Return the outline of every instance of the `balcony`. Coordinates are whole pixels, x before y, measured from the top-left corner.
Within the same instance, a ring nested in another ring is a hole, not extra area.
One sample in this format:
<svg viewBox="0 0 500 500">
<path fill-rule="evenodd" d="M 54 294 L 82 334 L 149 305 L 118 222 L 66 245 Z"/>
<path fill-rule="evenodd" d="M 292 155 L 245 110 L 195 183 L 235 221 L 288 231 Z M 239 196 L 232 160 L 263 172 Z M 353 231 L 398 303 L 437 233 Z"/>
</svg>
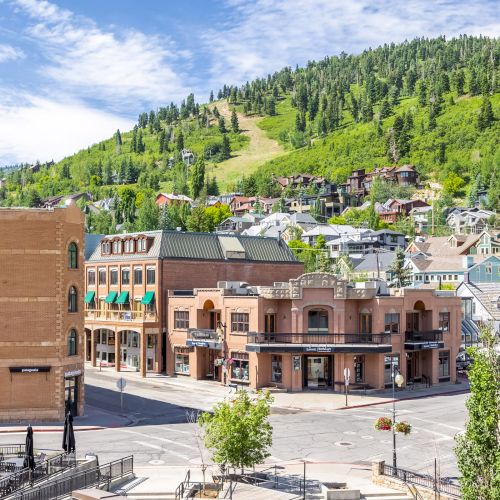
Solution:
<svg viewBox="0 0 500 500">
<path fill-rule="evenodd" d="M 405 331 L 405 350 L 411 350 L 436 349 L 444 347 L 443 336 L 443 332 L 439 330 L 431 330 L 427 331 Z"/>
<path fill-rule="evenodd" d="M 157 322 L 158 318 L 155 312 L 135 311 L 127 311 L 109 310 L 105 311 L 101 310 L 85 310 L 85 320 L 105 321 L 126 322 Z"/>
<path fill-rule="evenodd" d="M 215 330 L 209 329 L 197 329 L 191 328 L 187 330 L 187 334 L 186 345 L 196 347 L 206 347 L 214 349 L 222 349 L 222 341 Z"/>
<path fill-rule="evenodd" d="M 247 339 L 247 351 L 260 352 L 276 352 L 331 353 L 337 352 L 342 353 L 378 353 L 391 352 L 392 348 L 391 341 L 391 335 L 387 333 L 299 333 L 249 333 Z"/>
</svg>

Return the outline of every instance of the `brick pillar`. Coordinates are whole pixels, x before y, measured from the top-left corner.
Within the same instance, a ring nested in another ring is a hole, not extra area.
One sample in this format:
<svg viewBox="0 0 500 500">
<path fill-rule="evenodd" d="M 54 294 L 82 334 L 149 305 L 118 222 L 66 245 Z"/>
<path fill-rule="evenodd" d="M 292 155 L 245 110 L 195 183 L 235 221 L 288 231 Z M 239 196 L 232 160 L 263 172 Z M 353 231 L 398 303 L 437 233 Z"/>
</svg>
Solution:
<svg viewBox="0 0 500 500">
<path fill-rule="evenodd" d="M 121 344 L 121 332 L 115 332 L 115 370 L 120 373 L 121 367 L 121 352 L 120 348 Z"/>
<path fill-rule="evenodd" d="M 147 363 L 147 334 L 143 332 L 140 335 L 140 370 L 141 376 L 145 378 L 146 377 Z"/>
<path fill-rule="evenodd" d="M 91 365 L 96 368 L 96 333 L 94 329 L 92 329 L 91 332 Z"/>
<path fill-rule="evenodd" d="M 156 341 L 155 362 L 155 370 L 157 373 L 161 373 L 163 368 L 162 365 L 162 333 L 158 333 L 156 336 Z"/>
<path fill-rule="evenodd" d="M 372 481 L 375 482 L 376 478 L 383 475 L 383 471 L 385 463 L 385 461 L 383 460 L 373 460 L 372 463 Z"/>
</svg>

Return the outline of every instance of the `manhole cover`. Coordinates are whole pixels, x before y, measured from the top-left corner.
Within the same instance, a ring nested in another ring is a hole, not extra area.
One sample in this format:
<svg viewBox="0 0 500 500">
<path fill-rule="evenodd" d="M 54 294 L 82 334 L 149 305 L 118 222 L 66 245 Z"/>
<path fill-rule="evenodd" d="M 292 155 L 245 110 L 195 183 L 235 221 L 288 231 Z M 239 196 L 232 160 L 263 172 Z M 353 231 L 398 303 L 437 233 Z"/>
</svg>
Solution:
<svg viewBox="0 0 500 500">
<path fill-rule="evenodd" d="M 154 465 L 161 465 L 165 463 L 163 460 L 152 460 L 148 462 L 149 464 Z"/>
<path fill-rule="evenodd" d="M 353 442 L 343 441 L 333 443 L 337 446 L 345 447 L 352 446 L 353 446 Z"/>
</svg>

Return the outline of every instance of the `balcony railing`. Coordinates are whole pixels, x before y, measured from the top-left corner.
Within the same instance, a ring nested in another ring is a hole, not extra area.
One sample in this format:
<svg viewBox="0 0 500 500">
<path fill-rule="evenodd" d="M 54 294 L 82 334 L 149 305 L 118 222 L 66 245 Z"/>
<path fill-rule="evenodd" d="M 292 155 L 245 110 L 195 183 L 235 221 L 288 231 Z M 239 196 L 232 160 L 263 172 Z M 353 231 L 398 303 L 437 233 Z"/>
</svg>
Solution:
<svg viewBox="0 0 500 500">
<path fill-rule="evenodd" d="M 187 330 L 187 339 L 196 340 L 219 341 L 218 335 L 216 331 L 211 329 L 199 329 L 191 328 Z"/>
<path fill-rule="evenodd" d="M 443 340 L 443 332 L 439 330 L 432 330 L 428 331 L 405 331 L 405 342 L 438 342 Z"/>
<path fill-rule="evenodd" d="M 391 335 L 387 333 L 321 333 L 248 333 L 248 343 L 267 344 L 318 344 L 322 345 L 364 344 L 372 345 L 391 344 Z"/>
<path fill-rule="evenodd" d="M 136 311 L 102 310 L 85 310 L 85 319 L 89 319 L 109 321 L 121 321 L 152 322 L 157 322 L 157 315 L 153 312 Z"/>
</svg>

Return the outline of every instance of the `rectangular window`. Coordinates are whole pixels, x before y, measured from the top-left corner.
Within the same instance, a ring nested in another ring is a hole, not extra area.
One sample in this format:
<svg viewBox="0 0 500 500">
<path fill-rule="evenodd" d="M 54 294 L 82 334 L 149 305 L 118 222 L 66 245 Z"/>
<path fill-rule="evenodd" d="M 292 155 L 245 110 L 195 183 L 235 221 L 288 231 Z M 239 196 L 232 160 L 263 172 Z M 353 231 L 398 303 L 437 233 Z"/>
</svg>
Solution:
<svg viewBox="0 0 500 500">
<path fill-rule="evenodd" d="M 130 269 L 128 268 L 123 268 L 121 272 L 122 273 L 122 277 L 121 282 L 122 280 L 122 285 L 129 285 L 130 283 Z"/>
<path fill-rule="evenodd" d="M 128 347 L 139 347 L 139 334 L 132 332 L 130 332 L 128 336 Z"/>
<path fill-rule="evenodd" d="M 448 312 L 440 312 L 439 315 L 439 330 L 443 331 L 444 332 L 449 332 L 450 330 L 450 313 Z"/>
<path fill-rule="evenodd" d="M 146 272 L 147 276 L 147 284 L 155 284 L 155 268 L 153 267 L 149 267 Z"/>
<path fill-rule="evenodd" d="M 392 385 L 392 373 L 395 368 L 399 370 L 399 354 L 393 354 L 384 356 L 384 385 Z"/>
<path fill-rule="evenodd" d="M 126 239 L 124 245 L 125 253 L 133 253 L 134 251 L 134 240 L 132 240 L 128 239 L 127 241 Z"/>
<path fill-rule="evenodd" d="M 324 310 L 311 310 L 308 314 L 308 333 L 328 333 L 328 311 Z"/>
<path fill-rule="evenodd" d="M 185 354 L 180 352 L 175 354 L 175 372 L 179 374 L 188 375 L 189 375 L 189 354 Z"/>
<path fill-rule="evenodd" d="M 274 314 L 265 314 L 265 326 L 264 324 L 265 329 L 265 333 L 275 333 L 276 331 L 276 315 Z"/>
<path fill-rule="evenodd" d="M 101 332 L 100 344 L 105 345 L 107 344 L 107 332 Z"/>
<path fill-rule="evenodd" d="M 106 241 L 101 244 L 101 250 L 102 254 L 110 254 L 111 252 L 111 246 L 110 242 L 106 242 Z"/>
<path fill-rule="evenodd" d="M 140 252 L 145 252 L 146 250 L 146 239 L 139 239 L 137 242 L 137 251 Z"/>
<path fill-rule="evenodd" d="M 282 356 L 280 355 L 272 355 L 272 366 L 271 381 L 275 383 L 282 383 Z"/>
<path fill-rule="evenodd" d="M 231 313 L 231 332 L 249 332 L 249 313 Z"/>
<path fill-rule="evenodd" d="M 249 368 L 248 353 L 231 353 L 231 379 L 245 382 L 249 381 Z"/>
<path fill-rule="evenodd" d="M 439 378 L 443 378 L 451 376 L 450 375 L 450 355 L 449 351 L 440 351 L 439 354 Z"/>
<path fill-rule="evenodd" d="M 98 273 L 99 281 L 99 285 L 105 285 L 106 283 L 106 269 L 104 268 L 99 268 Z"/>
<path fill-rule="evenodd" d="M 117 285 L 118 283 L 118 270 L 116 269 L 111 269 L 110 272 L 110 285 Z"/>
<path fill-rule="evenodd" d="M 189 328 L 189 311 L 174 311 L 174 325 L 175 329 L 185 329 Z"/>
<path fill-rule="evenodd" d="M 360 314 L 360 332 L 363 333 L 372 333 L 372 315 L 370 314 L 366 314 L 362 313 L 364 314 Z"/>
<path fill-rule="evenodd" d="M 399 331 L 400 317 L 399 313 L 387 313 L 389 314 L 385 314 L 385 330 L 384 328 L 385 333 L 397 334 Z"/>
<path fill-rule="evenodd" d="M 365 356 L 361 355 L 362 356 L 355 356 L 354 361 L 354 372 L 355 378 L 354 376 L 355 383 L 363 383 L 364 381 L 364 377 L 365 369 L 364 371 L 365 360 Z"/>
<path fill-rule="evenodd" d="M 94 269 L 89 269 L 87 272 L 87 285 L 91 285 L 91 286 L 95 285 L 96 281 L 96 274 Z"/>
<path fill-rule="evenodd" d="M 142 283 L 142 268 L 134 268 L 134 285 L 141 285 Z"/>
<path fill-rule="evenodd" d="M 112 248 L 113 254 L 121 254 L 121 241 L 114 241 L 112 245 Z"/>
</svg>

